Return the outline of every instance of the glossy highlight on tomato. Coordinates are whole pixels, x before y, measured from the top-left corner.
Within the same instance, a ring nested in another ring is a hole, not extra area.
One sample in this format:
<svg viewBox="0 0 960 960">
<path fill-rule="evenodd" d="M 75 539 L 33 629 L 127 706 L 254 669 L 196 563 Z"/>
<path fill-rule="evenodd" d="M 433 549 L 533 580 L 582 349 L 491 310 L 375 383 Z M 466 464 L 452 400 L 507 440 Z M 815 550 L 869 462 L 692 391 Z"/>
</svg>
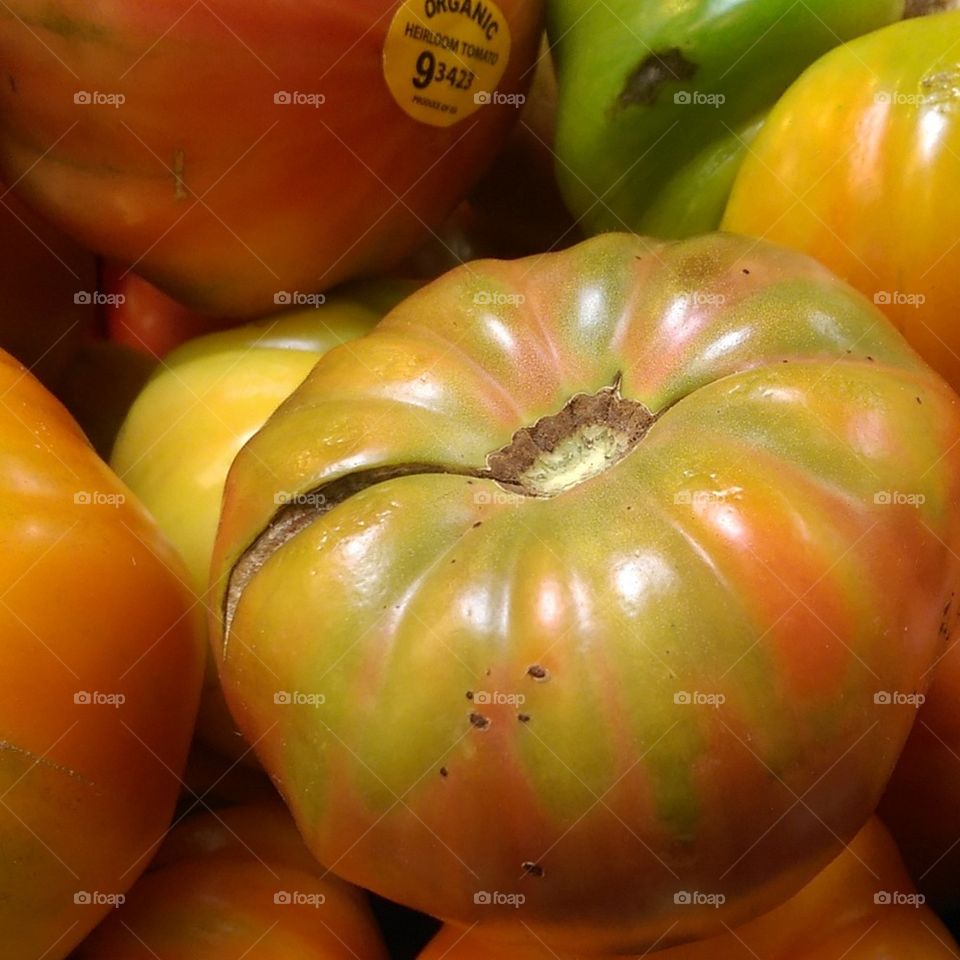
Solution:
<svg viewBox="0 0 960 960">
<path fill-rule="evenodd" d="M 212 569 L 213 637 L 227 703 L 290 808 L 311 851 L 335 873 L 390 898 L 506 942 L 517 935 L 513 908 L 479 902 L 478 891 L 524 894 L 524 924 L 554 950 L 624 953 L 715 934 L 775 906 L 808 882 L 863 825 L 874 809 L 916 714 L 898 695 L 918 692 L 942 646 L 943 610 L 960 570 L 960 402 L 870 303 L 811 259 L 753 240 L 719 234 L 672 244 L 609 233 L 561 253 L 515 261 L 479 261 L 452 272 L 403 301 L 370 334 L 326 354 L 301 386 L 240 452 L 229 474 Z M 723 894 L 722 905 L 679 905 L 684 889 Z"/>
<path fill-rule="evenodd" d="M 959 9 L 898 23 L 837 48 L 807 70 L 777 104 L 739 172 L 723 220 L 724 229 L 763 238 L 813 255 L 875 302 L 918 351 L 955 389 L 960 388 L 960 326 L 957 322 L 960 281 L 957 244 L 960 227 L 960 66 L 956 57 L 960 37 Z"/>
<path fill-rule="evenodd" d="M 68 412 L 20 365 L 0 352 L 0 523 L 5 535 L 0 556 L 0 638 L 0 939 L 3 956 L 12 960 L 61 959 L 109 911 L 147 865 L 172 816 L 196 715 L 204 663 L 202 616 L 181 561 L 134 496 L 99 459 Z"/>
</svg>

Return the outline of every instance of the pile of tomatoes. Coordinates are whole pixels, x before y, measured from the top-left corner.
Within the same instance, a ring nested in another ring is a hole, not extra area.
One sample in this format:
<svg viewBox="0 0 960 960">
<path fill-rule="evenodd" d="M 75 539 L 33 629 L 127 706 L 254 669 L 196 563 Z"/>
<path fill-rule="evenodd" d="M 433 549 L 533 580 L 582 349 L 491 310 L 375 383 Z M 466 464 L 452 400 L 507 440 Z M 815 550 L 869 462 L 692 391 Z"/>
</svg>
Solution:
<svg viewBox="0 0 960 960">
<path fill-rule="evenodd" d="M 574 960 L 661 955 L 665 960 L 939 960 L 959 955 L 960 912 L 960 202 L 960 4 L 950 0 L 647 0 L 366 0 L 261 5 L 245 0 L 9 0 L 0 7 L 0 240 L 6 265 L 0 286 L 0 956 L 14 960 L 401 960 Z"/>
</svg>

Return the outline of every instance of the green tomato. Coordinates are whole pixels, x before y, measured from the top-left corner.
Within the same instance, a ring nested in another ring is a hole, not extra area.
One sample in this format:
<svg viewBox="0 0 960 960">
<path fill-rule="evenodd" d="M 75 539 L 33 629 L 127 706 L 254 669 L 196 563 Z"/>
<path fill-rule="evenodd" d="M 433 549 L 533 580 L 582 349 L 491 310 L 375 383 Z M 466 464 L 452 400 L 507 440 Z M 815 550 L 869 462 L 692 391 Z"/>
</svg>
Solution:
<svg viewBox="0 0 960 960">
<path fill-rule="evenodd" d="M 139 496 L 186 561 L 196 598 L 204 597 L 225 479 L 236 453 L 304 379 L 314 364 L 327 350 L 368 332 L 388 309 L 417 285 L 400 281 L 356 285 L 330 297 L 321 305 L 196 338 L 170 353 L 134 403 L 120 431 L 111 460 L 112 467 Z M 221 698 L 215 672 L 209 670 L 201 708 L 199 732 L 210 745 L 233 756 L 247 749 L 237 735 Z"/>
<path fill-rule="evenodd" d="M 612 0 L 587 6 L 580 0 L 553 0 L 548 8 L 548 29 L 557 66 L 559 89 L 556 148 L 558 181 L 570 210 L 590 233 L 627 229 L 662 237 L 683 237 L 717 228 L 736 172 L 750 144 L 779 96 L 808 65 L 837 44 L 902 18 L 906 0 L 689 0 L 683 2 Z"/>
</svg>

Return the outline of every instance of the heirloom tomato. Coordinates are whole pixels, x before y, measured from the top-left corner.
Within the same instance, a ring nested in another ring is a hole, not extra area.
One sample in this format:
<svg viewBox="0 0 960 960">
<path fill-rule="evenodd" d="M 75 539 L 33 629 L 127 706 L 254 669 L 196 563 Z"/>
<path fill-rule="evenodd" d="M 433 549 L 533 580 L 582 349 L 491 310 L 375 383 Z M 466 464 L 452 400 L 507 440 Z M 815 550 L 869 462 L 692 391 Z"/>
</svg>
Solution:
<svg viewBox="0 0 960 960">
<path fill-rule="evenodd" d="M 132 406 L 121 429 L 110 464 L 142 500 L 186 561 L 193 589 L 199 598 L 205 594 L 223 487 L 230 464 L 243 443 L 259 429 L 279 404 L 300 384 L 319 357 L 328 349 L 367 332 L 391 306 L 416 287 L 407 281 L 360 284 L 328 299 L 316 296 L 316 306 L 196 338 L 169 354 Z M 237 735 L 222 700 L 215 669 L 211 663 L 201 707 L 199 732 L 209 745 L 234 756 L 248 751 Z"/>
<path fill-rule="evenodd" d="M 364 894 L 327 873 L 306 850 L 286 809 L 277 801 L 202 814 L 188 819 L 169 834 L 152 865 L 123 903 L 74 954 L 75 960 L 327 960 L 385 960 L 386 954 Z"/>
<path fill-rule="evenodd" d="M 838 44 L 901 18 L 912 0 L 686 0 L 682 3 L 611 0 L 586 6 L 581 0 L 554 0 L 548 7 L 548 30 L 556 59 L 559 84 L 556 176 L 571 212 L 589 232 L 626 229 L 668 237 L 688 236 L 718 227 L 735 173 L 770 108 L 807 65 Z"/>
<path fill-rule="evenodd" d="M 276 295 L 324 290 L 352 277 L 377 273 L 406 256 L 451 211 L 492 161 L 516 119 L 541 37 L 543 0 L 366 0 L 262 3 L 258 0 L 97 0 L 9 0 L 0 6 L 0 57 L 5 75 L 0 94 L 0 168 L 21 196 L 92 250 L 128 266 L 191 308 L 218 316 L 256 316 L 273 309 Z"/>
<path fill-rule="evenodd" d="M 781 98 L 754 144 L 737 177 L 724 218 L 724 228 L 772 240 L 813 255 L 879 305 L 923 357 L 956 388 L 960 388 L 960 326 L 957 322 L 957 304 L 960 299 L 960 106 L 960 14 L 959 10 L 902 22 L 839 47 L 812 66 Z"/>
<path fill-rule="evenodd" d="M 0 558 L 0 896 L 0 940 L 6 960 L 60 959 L 96 924 L 143 870 L 170 821 L 194 723 L 203 670 L 202 617 L 180 561 L 136 499 L 96 455 L 65 409 L 14 360 L 0 353 L 0 521 L 5 542 Z"/>
<path fill-rule="evenodd" d="M 878 819 L 872 818 L 842 853 L 793 897 L 771 912 L 719 936 L 654 953 L 655 960 L 950 960 L 957 957 L 956 947 L 947 930 L 914 890 L 894 843 Z M 479 927 L 467 930 L 444 926 L 418 960 L 485 960 L 494 956 L 501 960 L 579 960 L 571 956 L 559 956 L 530 934 L 523 945 L 506 950 L 485 940 Z M 518 924 L 523 918 L 523 904 L 517 904 Z"/>
<path fill-rule="evenodd" d="M 476 900 L 481 890 L 524 894 L 524 923 L 556 951 L 634 952 L 717 933 L 785 900 L 835 856 L 872 814 L 915 716 L 909 701 L 944 644 L 937 631 L 960 569 L 960 401 L 871 304 L 809 257 L 722 233 L 673 244 L 609 233 L 554 255 L 466 264 L 405 299 L 367 336 L 331 351 L 236 457 L 228 479 L 212 569 L 213 638 L 226 700 L 319 860 L 351 882 L 446 920 L 481 924 L 494 939 L 517 936 L 515 909 Z M 723 904 L 677 905 L 684 889 L 724 895 Z"/>
</svg>

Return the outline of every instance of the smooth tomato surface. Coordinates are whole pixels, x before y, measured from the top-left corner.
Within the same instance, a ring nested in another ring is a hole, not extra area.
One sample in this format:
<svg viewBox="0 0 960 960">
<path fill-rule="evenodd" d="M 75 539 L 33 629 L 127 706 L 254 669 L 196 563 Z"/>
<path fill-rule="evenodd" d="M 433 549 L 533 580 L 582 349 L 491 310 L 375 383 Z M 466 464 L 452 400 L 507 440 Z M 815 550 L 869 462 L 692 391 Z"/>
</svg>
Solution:
<svg viewBox="0 0 960 960">
<path fill-rule="evenodd" d="M 176 828 L 166 839 L 148 873 L 138 882 L 121 908 L 114 912 L 75 953 L 76 960 L 291 960 L 385 960 L 386 955 L 364 894 L 330 875 L 308 854 L 284 805 L 275 801 L 195 816 Z"/>
<path fill-rule="evenodd" d="M 186 561 L 192 587 L 199 599 L 205 594 L 224 484 L 235 454 L 300 383 L 325 351 L 368 332 L 387 310 L 416 286 L 410 282 L 394 281 L 361 285 L 331 297 L 321 306 L 279 315 L 194 339 L 169 354 L 133 404 L 121 428 L 111 458 L 111 465 L 139 496 Z M 199 733 L 207 743 L 230 756 L 246 756 L 250 750 L 237 734 L 222 699 L 215 670 L 209 670 L 200 712 Z"/>
<path fill-rule="evenodd" d="M 304 383 L 239 453 L 228 478 L 213 565 L 214 639 L 227 701 L 319 860 L 351 881 L 443 919 L 482 924 L 494 938 L 516 936 L 514 909 L 477 902 L 479 890 L 525 895 L 524 922 L 553 949 L 632 952 L 715 933 L 780 903 L 819 871 L 871 815 L 916 714 L 910 699 L 944 645 L 944 607 L 956 583 L 960 553 L 960 402 L 872 305 L 809 258 L 755 241 L 719 234 L 671 245 L 610 233 L 556 255 L 468 264 L 407 298 L 368 335 L 326 354 Z M 723 906 L 676 904 L 683 889 L 723 894 Z"/>
<path fill-rule="evenodd" d="M 813 255 L 877 303 L 920 354 L 956 388 L 960 386 L 960 328 L 955 317 L 960 294 L 960 189 L 960 113 L 957 109 L 958 64 L 956 50 L 960 40 L 960 10 L 905 21 L 841 46 L 810 67 L 777 103 L 740 170 L 724 217 L 723 228 L 768 239 Z"/>
<path fill-rule="evenodd" d="M 4 532 L 0 579 L 4 586 L 0 608 L 0 689 L 0 924 L 4 956 L 16 960 L 64 957 L 144 869 L 172 814 L 195 718 L 203 668 L 202 619 L 181 562 L 136 499 L 96 455 L 66 410 L 14 361 L 0 353 L 0 524 Z"/>
<path fill-rule="evenodd" d="M 946 960 L 956 957 L 956 944 L 931 909 L 918 897 L 889 835 L 877 818 L 873 818 L 832 863 L 794 896 L 774 910 L 720 936 L 654 953 L 657 960 L 895 960 Z M 569 955 L 560 957 L 532 935 L 521 945 L 509 949 L 485 940 L 479 927 L 468 930 L 445 926 L 421 954 L 418 960 L 485 960 L 494 956 L 503 960 L 584 960 Z M 517 910 L 518 923 L 524 918 L 522 905 Z"/>
<path fill-rule="evenodd" d="M 489 102 L 448 126 L 431 125 L 405 112 L 393 97 L 385 76 L 384 51 L 397 0 L 260 3 L 249 0 L 166 0 L 132 4 L 127 0 L 54 0 L 39 6 L 32 0 L 12 0 L 0 9 L 0 54 L 7 78 L 0 92 L 0 166 L 22 197 L 91 249 L 134 269 L 189 307 L 218 316 L 256 316 L 274 310 L 276 294 L 325 290 L 346 279 L 381 271 L 410 252 L 455 206 L 491 162 L 518 116 L 513 102 Z M 499 0 L 498 36 L 511 39 L 496 52 L 504 70 L 495 91 L 507 99 L 525 91 L 542 29 L 542 0 Z M 446 64 L 447 81 L 466 82 L 449 68 L 480 70 L 467 56 L 454 60 L 426 42 L 423 51 Z M 435 87 L 417 88 L 417 74 L 404 63 L 391 71 L 408 86 L 408 95 L 436 99 Z M 483 32 L 472 17 L 459 17 L 462 40 L 478 45 Z M 412 6 L 411 21 L 428 32 L 436 27 L 423 2 Z M 465 113 L 484 92 L 477 82 L 459 96 Z"/>
</svg>

